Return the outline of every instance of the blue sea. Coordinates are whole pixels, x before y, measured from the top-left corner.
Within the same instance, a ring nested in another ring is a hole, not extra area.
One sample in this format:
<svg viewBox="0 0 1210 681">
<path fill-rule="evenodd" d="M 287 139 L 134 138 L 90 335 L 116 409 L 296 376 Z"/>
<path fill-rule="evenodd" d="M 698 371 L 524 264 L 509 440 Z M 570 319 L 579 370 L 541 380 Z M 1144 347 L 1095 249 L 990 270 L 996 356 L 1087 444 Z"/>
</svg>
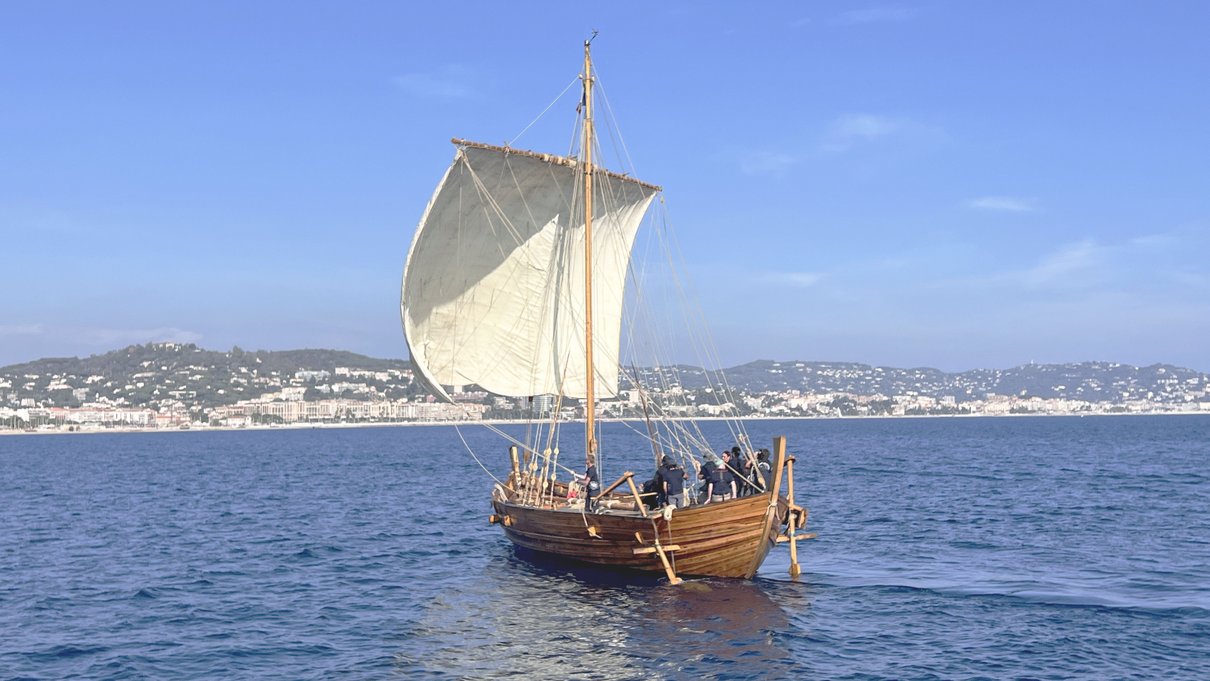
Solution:
<svg viewBox="0 0 1210 681">
<path fill-rule="evenodd" d="M 434 427 L 0 436 L 0 679 L 330 679 L 450 678 L 737 679 L 1210 679 L 1210 416 L 1124 416 L 775 421 L 747 423 L 757 445 L 783 433 L 796 457 L 796 491 L 819 538 L 801 545 L 802 576 L 791 581 L 787 548 L 776 548 L 753 582 L 701 578 L 678 586 L 565 565 L 539 564 L 517 554 L 487 517 L 491 479 L 467 452 L 463 438 L 495 475 L 506 471 L 506 446 L 483 427 Z M 630 468 L 649 473 L 650 455 L 628 424 L 607 423 L 602 437 L 604 479 Z M 734 444 L 723 423 L 704 426 L 719 449 Z M 568 425 L 563 447 L 578 451 L 582 431 Z"/>
</svg>

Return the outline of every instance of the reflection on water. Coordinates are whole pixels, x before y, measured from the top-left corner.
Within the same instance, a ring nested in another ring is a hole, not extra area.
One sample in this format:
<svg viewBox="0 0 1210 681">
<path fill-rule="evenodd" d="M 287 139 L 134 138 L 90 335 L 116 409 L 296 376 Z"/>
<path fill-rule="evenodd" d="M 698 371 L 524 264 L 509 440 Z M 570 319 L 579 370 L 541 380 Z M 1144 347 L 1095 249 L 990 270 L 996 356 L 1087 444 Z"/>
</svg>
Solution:
<svg viewBox="0 0 1210 681">
<path fill-rule="evenodd" d="M 736 678 L 784 676 L 793 666 L 789 654 L 777 645 L 773 634 L 791 627 L 790 619 L 769 592 L 796 589 L 796 585 L 716 579 L 690 580 L 677 587 L 645 576 L 614 573 L 593 567 L 533 561 L 531 556 L 518 557 L 508 546 L 496 546 L 483 569 L 431 601 L 408 636 L 407 651 L 427 650 L 423 659 L 398 655 L 396 668 L 401 674 L 423 676 L 436 673 L 458 677 L 500 677 L 517 675 L 544 678 L 590 677 L 607 679 L 664 678 L 723 673 Z"/>
</svg>

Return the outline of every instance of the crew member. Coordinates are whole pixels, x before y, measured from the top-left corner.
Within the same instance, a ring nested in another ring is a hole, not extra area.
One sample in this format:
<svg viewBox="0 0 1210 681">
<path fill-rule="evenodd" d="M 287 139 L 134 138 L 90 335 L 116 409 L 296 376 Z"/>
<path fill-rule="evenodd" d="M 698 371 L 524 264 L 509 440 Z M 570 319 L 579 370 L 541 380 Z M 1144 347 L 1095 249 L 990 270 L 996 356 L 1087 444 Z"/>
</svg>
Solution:
<svg viewBox="0 0 1210 681">
<path fill-rule="evenodd" d="M 585 474 L 582 481 L 584 486 L 586 499 L 585 510 L 592 510 L 593 506 L 594 498 L 600 490 L 600 481 L 598 471 L 595 462 L 595 458 L 590 454 L 586 461 L 587 466 Z"/>
<path fill-rule="evenodd" d="M 730 452 L 724 450 L 721 459 L 712 472 L 710 501 L 715 502 L 720 502 L 735 498 L 735 482 L 734 477 L 729 467 Z"/>
<path fill-rule="evenodd" d="M 701 503 L 706 504 L 710 503 L 713 497 L 715 481 L 721 462 L 713 452 L 706 452 L 703 457 L 704 461 L 699 470 L 699 477 L 703 482 L 698 491 L 702 494 Z"/>
<path fill-rule="evenodd" d="M 758 453 L 756 465 L 753 467 L 752 476 L 753 483 L 756 488 L 754 493 L 758 494 L 768 492 L 770 488 L 772 474 L 771 467 L 769 460 L 770 453 L 768 449 L 761 448 Z"/>
<path fill-rule="evenodd" d="M 663 493 L 667 504 L 675 508 L 683 508 L 688 506 L 688 501 L 685 492 L 685 485 L 687 477 L 685 471 L 668 456 L 664 456 L 661 471 L 661 475 L 663 487 Z"/>
<path fill-rule="evenodd" d="M 753 493 L 753 488 L 751 484 L 751 465 L 749 457 L 745 456 L 738 445 L 731 448 L 731 459 L 735 477 L 737 496 L 742 497 L 748 496 Z"/>
</svg>

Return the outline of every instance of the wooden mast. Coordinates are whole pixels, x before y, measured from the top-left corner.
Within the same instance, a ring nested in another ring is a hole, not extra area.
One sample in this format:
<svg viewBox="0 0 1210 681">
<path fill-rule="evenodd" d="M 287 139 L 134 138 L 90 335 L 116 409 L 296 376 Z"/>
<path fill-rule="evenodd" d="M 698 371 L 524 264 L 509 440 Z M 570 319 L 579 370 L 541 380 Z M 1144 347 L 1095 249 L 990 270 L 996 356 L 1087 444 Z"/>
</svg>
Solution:
<svg viewBox="0 0 1210 681">
<path fill-rule="evenodd" d="M 584 44 L 584 63 L 583 86 L 584 114 L 583 131 L 585 231 L 584 235 L 585 273 L 585 344 L 586 396 L 586 460 L 594 463 L 597 444 L 595 436 L 595 401 L 593 355 L 592 306 L 592 227 L 593 169 L 592 158 L 593 144 L 592 81 L 590 51 L 590 44 L 596 32 Z"/>
</svg>

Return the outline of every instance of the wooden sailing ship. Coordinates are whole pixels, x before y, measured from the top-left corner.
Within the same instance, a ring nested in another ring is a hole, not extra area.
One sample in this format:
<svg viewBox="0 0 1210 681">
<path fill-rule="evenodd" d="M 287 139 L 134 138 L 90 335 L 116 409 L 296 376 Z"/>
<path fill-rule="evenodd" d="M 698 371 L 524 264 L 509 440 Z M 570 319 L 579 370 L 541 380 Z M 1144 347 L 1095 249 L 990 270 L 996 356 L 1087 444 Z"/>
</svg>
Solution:
<svg viewBox="0 0 1210 681">
<path fill-rule="evenodd" d="M 437 398 L 453 401 L 444 386 L 478 385 L 492 394 L 522 398 L 540 396 L 558 406 L 569 400 L 582 400 L 585 423 L 584 455 L 587 462 L 600 460 L 597 396 L 619 394 L 623 298 L 635 234 L 660 187 L 594 165 L 593 71 L 589 40 L 585 42 L 578 129 L 579 153 L 560 156 L 454 139 L 457 154 L 427 206 L 409 252 L 402 285 L 401 316 L 417 379 Z M 798 575 L 797 544 L 808 513 L 793 501 L 793 457 L 787 456 L 785 438 L 774 438 L 769 489 L 736 499 L 649 510 L 631 472 L 625 472 L 586 505 L 576 480 L 559 481 L 558 472 L 576 473 L 559 461 L 557 408 L 548 425 L 524 441 L 512 440 L 510 472 L 492 488 L 493 521 L 515 545 L 543 554 L 621 569 L 664 572 L 674 584 L 684 575 L 753 578 L 771 548 L 784 540 L 791 548 L 791 574 Z M 638 384 L 637 370 L 629 379 L 642 398 L 649 442 L 657 463 L 666 457 L 681 460 L 686 471 L 698 469 L 697 456 L 713 451 L 705 439 L 678 420 L 662 420 L 658 400 Z"/>
</svg>

